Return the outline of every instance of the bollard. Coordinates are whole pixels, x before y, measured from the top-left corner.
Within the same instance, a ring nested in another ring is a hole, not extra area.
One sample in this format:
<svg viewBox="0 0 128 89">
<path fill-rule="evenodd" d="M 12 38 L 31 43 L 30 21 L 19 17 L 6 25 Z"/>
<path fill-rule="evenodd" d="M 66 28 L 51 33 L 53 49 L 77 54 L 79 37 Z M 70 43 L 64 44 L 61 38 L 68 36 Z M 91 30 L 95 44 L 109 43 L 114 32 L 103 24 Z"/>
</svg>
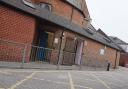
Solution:
<svg viewBox="0 0 128 89">
<path fill-rule="evenodd" d="M 108 63 L 107 70 L 108 72 L 110 69 L 110 63 Z"/>
</svg>

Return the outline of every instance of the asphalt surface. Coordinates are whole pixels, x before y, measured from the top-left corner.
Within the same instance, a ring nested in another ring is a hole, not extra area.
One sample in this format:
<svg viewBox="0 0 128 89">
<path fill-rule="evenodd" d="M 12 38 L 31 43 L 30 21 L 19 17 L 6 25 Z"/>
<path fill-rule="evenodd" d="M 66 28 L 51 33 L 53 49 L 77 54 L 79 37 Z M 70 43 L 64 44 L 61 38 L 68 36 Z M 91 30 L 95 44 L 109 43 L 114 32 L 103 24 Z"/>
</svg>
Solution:
<svg viewBox="0 0 128 89">
<path fill-rule="evenodd" d="M 125 68 L 113 71 L 106 72 L 108 71 L 105 71 L 69 71 L 71 70 L 65 71 L 57 71 L 59 70 L 52 71 L 54 70 L 49 71 L 29 69 L 0 69 L 0 89 L 128 89 L 128 69 L 123 69 Z"/>
</svg>

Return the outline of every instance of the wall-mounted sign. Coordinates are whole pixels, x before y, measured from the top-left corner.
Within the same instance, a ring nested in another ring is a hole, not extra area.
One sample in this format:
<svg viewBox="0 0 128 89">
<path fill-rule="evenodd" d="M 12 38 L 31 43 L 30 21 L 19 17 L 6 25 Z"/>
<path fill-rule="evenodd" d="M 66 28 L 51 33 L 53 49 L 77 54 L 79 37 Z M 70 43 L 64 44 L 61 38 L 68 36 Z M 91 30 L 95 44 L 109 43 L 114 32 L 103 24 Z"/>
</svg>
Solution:
<svg viewBox="0 0 128 89">
<path fill-rule="evenodd" d="M 104 49 L 100 49 L 100 55 L 104 55 L 105 54 L 105 50 Z"/>
<path fill-rule="evenodd" d="M 67 2 L 71 4 L 77 8 L 81 10 L 82 8 L 82 2 L 81 1 L 83 0 L 66 0 Z"/>
<path fill-rule="evenodd" d="M 58 44 L 59 40 L 58 38 L 55 38 L 54 41 L 55 44 Z"/>
</svg>

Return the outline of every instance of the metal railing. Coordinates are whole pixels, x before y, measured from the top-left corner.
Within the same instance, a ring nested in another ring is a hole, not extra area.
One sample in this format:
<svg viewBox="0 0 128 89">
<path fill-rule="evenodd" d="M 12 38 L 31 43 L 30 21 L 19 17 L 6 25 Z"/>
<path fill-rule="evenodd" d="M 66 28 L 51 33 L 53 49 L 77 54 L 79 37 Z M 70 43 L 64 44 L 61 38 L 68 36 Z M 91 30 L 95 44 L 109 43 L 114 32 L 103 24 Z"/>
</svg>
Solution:
<svg viewBox="0 0 128 89">
<path fill-rule="evenodd" d="M 97 58 L 97 54 L 90 52 L 92 51 L 87 51 L 89 52 L 85 54 L 87 55 L 82 55 L 75 53 L 64 51 L 62 49 L 59 55 L 59 50 L 47 48 L 35 46 L 33 45 L 22 44 L 6 40 L 4 40 L 0 39 L 0 67 L 7 67 L 24 68 L 55 68 L 53 69 L 57 68 L 58 65 L 61 66 L 65 65 L 71 67 L 69 66 L 75 65 L 80 68 L 90 67 L 95 69 L 100 68 L 104 68 L 105 71 L 107 68 L 108 63 L 109 63 L 106 57 L 100 58 L 102 59 Z M 79 60 L 76 59 L 76 55 L 78 56 Z"/>
<path fill-rule="evenodd" d="M 10 67 L 11 63 L 13 67 L 14 66 L 20 67 L 22 64 L 24 53 L 25 49 L 24 51 L 25 47 L 25 45 L 23 44 L 21 44 L 14 42 L 6 40 L 4 40 L 0 39 L 0 66 L 6 66 Z M 16 64 L 17 62 L 17 66 Z"/>
</svg>

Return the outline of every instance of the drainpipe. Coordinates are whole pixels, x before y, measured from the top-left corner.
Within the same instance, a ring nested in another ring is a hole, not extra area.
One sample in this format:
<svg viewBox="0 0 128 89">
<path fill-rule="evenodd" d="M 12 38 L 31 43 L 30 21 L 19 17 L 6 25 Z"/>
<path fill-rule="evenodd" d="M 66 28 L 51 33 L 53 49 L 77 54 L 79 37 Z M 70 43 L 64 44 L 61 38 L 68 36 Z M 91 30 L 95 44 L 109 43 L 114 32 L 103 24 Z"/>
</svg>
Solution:
<svg viewBox="0 0 128 89">
<path fill-rule="evenodd" d="M 74 7 L 73 5 L 72 10 L 70 20 L 72 22 L 73 15 L 74 11 Z"/>
<path fill-rule="evenodd" d="M 61 34 L 61 35 L 60 39 L 61 37 L 59 48 L 58 58 L 57 65 L 57 69 L 59 69 L 60 62 L 61 56 L 61 50 L 63 37 L 64 29 Z"/>
</svg>

